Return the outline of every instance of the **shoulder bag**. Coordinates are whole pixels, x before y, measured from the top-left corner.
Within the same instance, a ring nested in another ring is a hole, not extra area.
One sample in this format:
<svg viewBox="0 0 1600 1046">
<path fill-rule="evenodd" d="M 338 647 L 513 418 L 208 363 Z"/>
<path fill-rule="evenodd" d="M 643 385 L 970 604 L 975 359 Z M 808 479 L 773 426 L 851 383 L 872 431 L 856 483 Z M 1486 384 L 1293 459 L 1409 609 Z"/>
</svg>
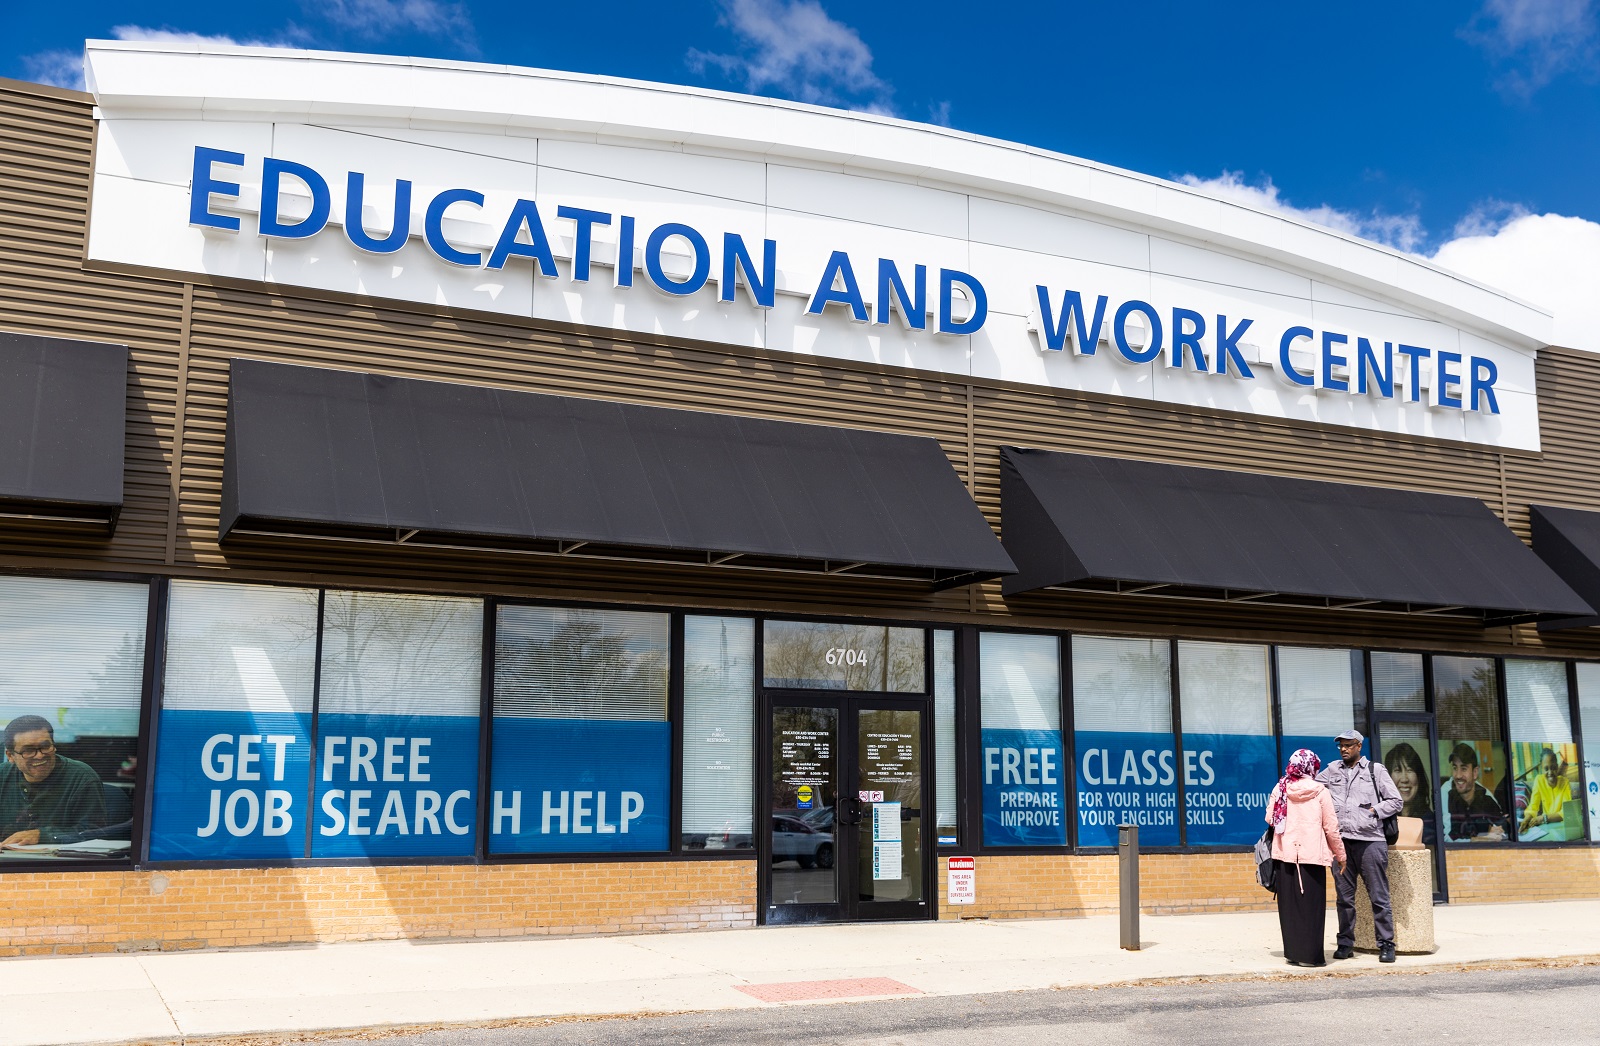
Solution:
<svg viewBox="0 0 1600 1046">
<path fill-rule="evenodd" d="M 1258 880 L 1262 886 L 1270 892 L 1277 892 L 1275 879 L 1276 863 L 1272 856 L 1272 844 L 1274 836 L 1274 828 L 1268 824 L 1262 836 L 1254 845 Z"/>
</svg>

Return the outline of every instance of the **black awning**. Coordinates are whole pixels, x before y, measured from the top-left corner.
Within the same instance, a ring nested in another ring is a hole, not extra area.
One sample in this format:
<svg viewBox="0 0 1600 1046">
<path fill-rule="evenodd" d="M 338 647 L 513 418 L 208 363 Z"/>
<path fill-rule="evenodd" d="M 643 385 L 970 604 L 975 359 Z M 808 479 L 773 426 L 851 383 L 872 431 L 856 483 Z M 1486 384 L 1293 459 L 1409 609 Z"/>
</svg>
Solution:
<svg viewBox="0 0 1600 1046">
<path fill-rule="evenodd" d="M 389 542 L 912 579 L 947 587 L 1007 575 L 1015 568 L 934 439 L 241 360 L 232 363 L 221 521 L 222 535 L 266 534 Z"/>
<path fill-rule="evenodd" d="M 128 376 L 128 350 L 123 346 L 0 332 L 0 516 L 114 527 L 123 502 L 124 437 Z"/>
<path fill-rule="evenodd" d="M 1529 508 L 1533 549 L 1546 564 L 1593 607 L 1600 608 L 1600 512 L 1534 505 Z M 1600 616 L 1589 614 L 1541 621 L 1541 631 L 1600 625 Z"/>
<path fill-rule="evenodd" d="M 1003 584 L 1007 595 L 1045 588 L 1464 617 L 1497 624 L 1594 612 L 1478 499 L 1155 463 L 1005 447 L 1002 451 L 1003 540 L 1019 570 Z"/>
</svg>

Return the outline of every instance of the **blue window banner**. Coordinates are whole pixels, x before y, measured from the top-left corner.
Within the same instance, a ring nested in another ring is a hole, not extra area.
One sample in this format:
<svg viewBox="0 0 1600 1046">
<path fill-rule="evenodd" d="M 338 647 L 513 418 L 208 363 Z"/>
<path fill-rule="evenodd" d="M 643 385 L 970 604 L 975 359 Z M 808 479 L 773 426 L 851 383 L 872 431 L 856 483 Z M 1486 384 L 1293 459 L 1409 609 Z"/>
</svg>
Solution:
<svg viewBox="0 0 1600 1046">
<path fill-rule="evenodd" d="M 1062 733 L 1058 730 L 983 729 L 981 733 L 983 778 L 982 797 L 983 845 L 1003 847 L 1066 846 L 1068 813 L 1066 786 L 1067 771 Z"/>
<path fill-rule="evenodd" d="M 1185 732 L 1183 739 L 1183 760 L 1186 842 L 1189 846 L 1228 846 L 1253 844 L 1261 835 L 1265 824 L 1266 802 L 1281 772 L 1276 766 L 1276 740 L 1272 735 L 1192 734 Z"/>
<path fill-rule="evenodd" d="M 312 857 L 388 857 L 471 856 L 475 851 L 477 819 L 478 718 L 469 716 L 322 713 L 318 718 L 314 830 L 312 836 Z"/>
<path fill-rule="evenodd" d="M 1086 847 L 1116 846 L 1119 824 L 1130 823 L 1140 826 L 1140 846 L 1179 846 L 1176 782 L 1178 769 L 1173 733 L 1081 731 L 1076 733 L 1077 826 L 1078 845 Z"/>
<path fill-rule="evenodd" d="M 669 848 L 671 727 L 660 720 L 615 720 L 498 716 L 493 719 L 489 819 L 489 852 L 497 854 L 662 852 Z"/>
<path fill-rule="evenodd" d="M 304 854 L 308 780 L 311 757 L 309 713 L 164 709 L 160 715 L 149 854 L 152 861 L 303 858 Z"/>
</svg>

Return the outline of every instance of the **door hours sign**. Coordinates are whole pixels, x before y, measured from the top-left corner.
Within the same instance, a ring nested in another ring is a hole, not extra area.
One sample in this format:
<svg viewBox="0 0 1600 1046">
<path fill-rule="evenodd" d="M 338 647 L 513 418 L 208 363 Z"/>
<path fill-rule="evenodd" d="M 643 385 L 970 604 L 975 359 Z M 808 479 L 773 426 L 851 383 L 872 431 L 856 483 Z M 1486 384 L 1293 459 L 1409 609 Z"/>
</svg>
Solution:
<svg viewBox="0 0 1600 1046">
<path fill-rule="evenodd" d="M 948 858 L 947 873 L 947 903 L 954 905 L 969 905 L 975 903 L 975 858 L 969 857 L 952 856 Z"/>
</svg>

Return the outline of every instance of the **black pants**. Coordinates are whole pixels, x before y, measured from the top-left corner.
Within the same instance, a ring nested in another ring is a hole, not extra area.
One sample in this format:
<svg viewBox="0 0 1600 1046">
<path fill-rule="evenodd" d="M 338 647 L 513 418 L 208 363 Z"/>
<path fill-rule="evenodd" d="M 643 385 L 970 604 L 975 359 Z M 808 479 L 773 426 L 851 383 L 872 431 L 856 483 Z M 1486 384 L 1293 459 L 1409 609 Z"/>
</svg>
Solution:
<svg viewBox="0 0 1600 1046">
<path fill-rule="evenodd" d="M 1385 841 L 1361 841 L 1348 839 L 1343 840 L 1347 853 L 1347 864 L 1344 874 L 1336 874 L 1338 929 L 1337 941 L 1340 946 L 1353 946 L 1356 915 L 1355 903 L 1358 877 L 1365 882 L 1373 910 L 1375 938 L 1378 944 L 1393 944 L 1394 930 L 1387 872 L 1388 847 Z"/>
<path fill-rule="evenodd" d="M 1327 869 L 1320 865 L 1304 864 L 1300 865 L 1280 861 L 1276 863 L 1276 897 L 1285 957 L 1291 961 L 1320 965 L 1326 962 L 1324 947 L 1326 922 Z"/>
</svg>

